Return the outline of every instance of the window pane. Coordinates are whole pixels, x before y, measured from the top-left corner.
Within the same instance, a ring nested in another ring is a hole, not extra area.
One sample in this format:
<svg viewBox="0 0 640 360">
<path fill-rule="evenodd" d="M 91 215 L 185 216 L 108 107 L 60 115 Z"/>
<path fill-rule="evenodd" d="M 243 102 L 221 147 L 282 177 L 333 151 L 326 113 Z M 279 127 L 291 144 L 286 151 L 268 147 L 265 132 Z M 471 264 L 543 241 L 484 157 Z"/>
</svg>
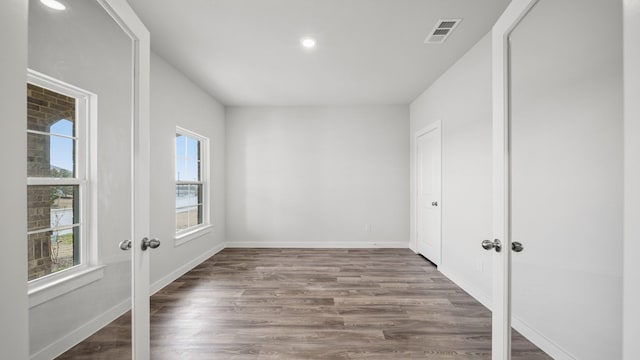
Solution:
<svg viewBox="0 0 640 360">
<path fill-rule="evenodd" d="M 176 210 L 176 227 L 177 231 L 188 229 L 190 227 L 195 225 L 197 224 L 191 224 L 190 222 L 190 218 L 191 210 L 194 208 L 180 208 Z"/>
<path fill-rule="evenodd" d="M 186 136 L 178 134 L 176 134 L 176 157 L 179 158 L 186 158 Z"/>
<path fill-rule="evenodd" d="M 75 132 L 75 117 L 76 99 L 55 92 L 32 84 L 27 84 L 27 101 L 28 123 L 28 129 L 37 131 L 70 136 L 74 136 Z"/>
<path fill-rule="evenodd" d="M 176 181 L 183 181 L 182 177 L 183 177 L 185 166 L 185 159 L 182 157 L 176 156 L 176 172 L 175 177 Z"/>
<path fill-rule="evenodd" d="M 50 129 L 50 133 L 58 135 L 73 136 L 75 135 L 74 123 L 67 119 L 62 119 L 52 125 Z"/>
<path fill-rule="evenodd" d="M 176 185 L 176 208 L 180 208 L 193 206 L 198 205 L 199 197 L 199 185 Z"/>
<path fill-rule="evenodd" d="M 177 158 L 176 176 L 177 181 L 200 181 L 199 166 L 199 162 L 194 160 L 186 160 L 182 158 Z"/>
<path fill-rule="evenodd" d="M 27 203 L 28 231 L 33 233 L 27 235 L 28 259 L 28 279 L 32 280 L 80 264 L 80 227 L 72 225 L 79 222 L 79 187 L 75 185 L 51 186 L 27 186 Z M 43 88 L 32 84 L 27 84 L 27 162 L 27 176 L 35 177 L 71 178 L 75 176 L 75 158 L 76 144 L 75 135 L 76 99 Z M 39 134 L 31 131 L 46 133 Z"/>
<path fill-rule="evenodd" d="M 75 176 L 75 164 L 74 160 L 75 148 L 75 140 L 68 138 L 30 133 L 27 133 L 27 143 L 28 147 L 27 154 L 28 177 L 45 177 L 70 178 Z"/>
<path fill-rule="evenodd" d="M 192 183 L 176 185 L 176 225 L 177 231 L 185 230 L 203 223 L 203 185 L 195 183 L 203 180 L 203 175 L 201 171 L 202 142 L 195 138 L 180 134 L 176 134 L 176 181 Z"/>
<path fill-rule="evenodd" d="M 202 208 L 203 210 L 202 199 L 202 185 L 196 185 L 189 184 L 185 185 L 176 185 L 176 227 L 177 231 L 184 230 L 198 225 L 203 223 Z"/>
<path fill-rule="evenodd" d="M 28 235 L 28 280 L 33 280 L 52 273 L 66 269 L 79 264 L 79 253 L 78 249 L 79 239 L 79 228 L 75 227 L 70 229 L 55 231 L 49 231 Z"/>
<path fill-rule="evenodd" d="M 79 187 L 70 185 L 68 186 L 27 186 L 27 192 L 28 214 L 28 231 L 69 226 L 80 221 L 79 216 L 78 195 Z"/>
<path fill-rule="evenodd" d="M 187 209 L 177 209 L 176 214 L 176 230 L 179 231 L 188 228 L 188 217 L 187 219 L 188 211 L 185 210 Z"/>
<path fill-rule="evenodd" d="M 199 158 L 199 141 L 189 137 L 187 137 L 187 147 L 186 158 L 192 160 L 198 160 Z"/>
<path fill-rule="evenodd" d="M 201 223 L 199 220 L 199 216 L 200 210 L 199 212 L 199 207 L 189 208 L 189 225 L 190 227 L 195 226 Z"/>
<path fill-rule="evenodd" d="M 199 141 L 184 135 L 176 134 L 176 181 L 201 181 L 200 166 L 200 143 Z"/>
</svg>

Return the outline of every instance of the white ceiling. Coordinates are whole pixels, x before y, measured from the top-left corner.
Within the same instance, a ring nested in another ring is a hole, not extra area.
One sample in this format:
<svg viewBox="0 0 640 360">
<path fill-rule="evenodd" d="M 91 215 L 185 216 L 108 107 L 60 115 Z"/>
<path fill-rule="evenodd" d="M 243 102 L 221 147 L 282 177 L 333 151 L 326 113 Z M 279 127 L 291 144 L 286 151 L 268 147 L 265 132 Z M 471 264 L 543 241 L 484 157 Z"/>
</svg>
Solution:
<svg viewBox="0 0 640 360">
<path fill-rule="evenodd" d="M 412 101 L 486 33 L 507 5 L 510 0 L 180 0 L 128 0 L 151 32 L 153 50 L 226 105 L 297 105 L 406 104 Z M 424 44 L 424 40 L 439 18 L 463 18 L 462 22 L 444 44 Z M 299 40 L 306 35 L 317 39 L 317 48 L 311 51 L 302 49 Z"/>
</svg>

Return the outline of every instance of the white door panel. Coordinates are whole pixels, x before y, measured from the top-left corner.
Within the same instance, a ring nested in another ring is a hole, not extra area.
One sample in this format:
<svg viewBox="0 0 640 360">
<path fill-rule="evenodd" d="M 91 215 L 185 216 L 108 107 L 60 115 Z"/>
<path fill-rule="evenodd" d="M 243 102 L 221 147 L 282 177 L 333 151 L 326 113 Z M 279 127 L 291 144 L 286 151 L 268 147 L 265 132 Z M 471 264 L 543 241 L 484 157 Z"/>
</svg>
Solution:
<svg viewBox="0 0 640 360">
<path fill-rule="evenodd" d="M 417 251 L 435 264 L 440 266 L 441 258 L 441 134 L 439 121 L 431 127 L 419 132 L 416 138 L 416 243 Z"/>
<path fill-rule="evenodd" d="M 494 123 L 494 235 L 485 248 L 492 251 L 494 259 L 493 328 L 492 359 L 621 359 L 622 299 L 621 268 L 614 265 L 622 262 L 623 197 L 622 59 L 621 27 L 600 28 L 597 23 L 621 24 L 621 2 L 605 0 L 513 0 L 493 29 Z M 516 331 L 539 348 L 522 349 L 520 337 Z M 502 251 L 496 253 L 490 244 L 500 240 Z"/>
<path fill-rule="evenodd" d="M 31 358 L 54 358 L 132 308 L 132 328 L 128 326 L 103 334 L 104 347 L 93 349 L 92 358 L 149 359 L 149 303 L 148 274 L 149 252 L 140 249 L 142 239 L 149 236 L 149 131 L 148 127 L 149 89 L 149 33 L 125 0 L 64 0 L 64 9 L 53 9 L 37 0 L 29 0 L 28 66 L 30 70 L 28 119 L 15 119 L 27 122 L 28 154 L 27 158 L 29 219 L 28 229 L 30 289 L 29 331 Z M 120 249 L 119 242 L 130 239 L 132 247 Z M 110 345 L 116 344 L 133 344 L 131 348 Z"/>
</svg>

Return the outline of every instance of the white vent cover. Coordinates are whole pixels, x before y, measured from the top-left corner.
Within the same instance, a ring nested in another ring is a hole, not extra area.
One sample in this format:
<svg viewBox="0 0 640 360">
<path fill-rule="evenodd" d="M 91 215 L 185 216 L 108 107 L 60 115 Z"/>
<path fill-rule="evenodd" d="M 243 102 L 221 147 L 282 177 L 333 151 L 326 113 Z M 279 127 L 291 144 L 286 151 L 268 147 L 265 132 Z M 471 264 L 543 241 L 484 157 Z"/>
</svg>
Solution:
<svg viewBox="0 0 640 360">
<path fill-rule="evenodd" d="M 439 44 L 444 42 L 463 19 L 440 19 L 432 30 L 429 35 L 425 40 L 424 43 Z"/>
</svg>

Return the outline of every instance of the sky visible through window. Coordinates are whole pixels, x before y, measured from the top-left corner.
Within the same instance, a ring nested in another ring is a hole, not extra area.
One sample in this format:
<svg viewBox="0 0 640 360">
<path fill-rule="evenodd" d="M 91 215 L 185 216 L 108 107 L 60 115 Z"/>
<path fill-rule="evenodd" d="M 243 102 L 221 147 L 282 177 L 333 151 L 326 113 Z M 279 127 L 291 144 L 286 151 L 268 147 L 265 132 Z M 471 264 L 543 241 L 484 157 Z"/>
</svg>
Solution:
<svg viewBox="0 0 640 360">
<path fill-rule="evenodd" d="M 67 170 L 73 173 L 74 167 L 74 140 L 69 138 L 61 137 L 54 135 L 50 137 L 50 163 L 52 167 L 56 167 Z M 52 125 L 49 133 L 54 134 L 70 136 L 74 136 L 74 123 L 66 119 L 62 119 Z"/>
<path fill-rule="evenodd" d="M 199 161 L 198 140 L 183 135 L 177 134 L 176 137 L 176 181 L 200 181 L 199 172 Z"/>
</svg>

